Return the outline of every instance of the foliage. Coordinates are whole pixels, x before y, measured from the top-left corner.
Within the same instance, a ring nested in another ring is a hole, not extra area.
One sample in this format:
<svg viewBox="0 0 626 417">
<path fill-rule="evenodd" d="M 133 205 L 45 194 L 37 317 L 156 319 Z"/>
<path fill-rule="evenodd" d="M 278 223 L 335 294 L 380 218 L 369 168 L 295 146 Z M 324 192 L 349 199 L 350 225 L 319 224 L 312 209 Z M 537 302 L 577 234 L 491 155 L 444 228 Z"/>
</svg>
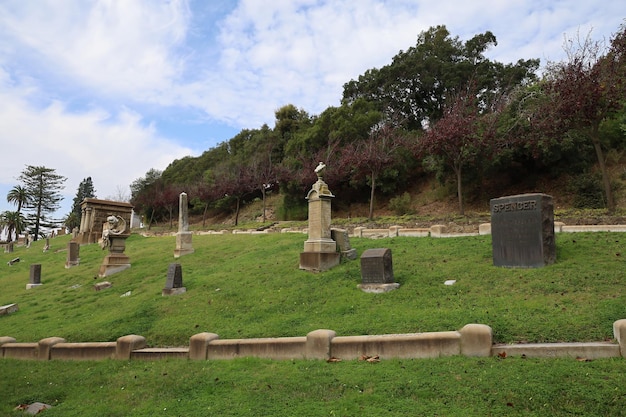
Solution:
<svg viewBox="0 0 626 417">
<path fill-rule="evenodd" d="M 5 211 L 0 214 L 0 230 L 4 230 L 6 233 L 6 240 L 10 242 L 17 239 L 19 235 L 26 229 L 26 221 L 23 215 L 18 211 Z M 15 239 L 13 239 L 13 234 L 15 231 Z"/>
<path fill-rule="evenodd" d="M 27 165 L 18 178 L 22 183 L 28 197 L 27 201 L 24 207 L 30 214 L 26 217 L 29 227 L 32 227 L 32 231 L 34 235 L 34 240 L 38 240 L 43 228 L 49 228 L 56 227 L 58 222 L 54 220 L 50 220 L 45 216 L 50 213 L 53 213 L 59 209 L 62 198 L 60 192 L 64 187 L 65 177 L 57 174 L 55 169 L 49 168 L 42 166 L 35 166 Z"/>
<path fill-rule="evenodd" d="M 408 192 L 404 192 L 402 195 L 395 197 L 391 198 L 389 202 L 389 207 L 396 215 L 400 216 L 414 213 L 411 204 L 411 197 Z"/>
<path fill-rule="evenodd" d="M 95 198 L 96 196 L 95 191 L 91 177 L 87 177 L 81 181 L 78 187 L 76 195 L 73 200 L 73 204 L 71 212 L 66 218 L 64 224 L 69 230 L 73 230 L 75 227 L 79 227 L 82 215 L 81 204 L 85 198 Z"/>
</svg>

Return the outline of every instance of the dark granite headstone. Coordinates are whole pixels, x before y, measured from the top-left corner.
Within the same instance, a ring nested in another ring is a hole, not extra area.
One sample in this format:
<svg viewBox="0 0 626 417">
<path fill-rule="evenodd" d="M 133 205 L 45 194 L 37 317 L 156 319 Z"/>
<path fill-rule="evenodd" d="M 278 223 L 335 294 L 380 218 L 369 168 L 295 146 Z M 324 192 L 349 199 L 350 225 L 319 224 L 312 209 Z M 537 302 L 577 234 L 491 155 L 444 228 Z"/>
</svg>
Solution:
<svg viewBox="0 0 626 417">
<path fill-rule="evenodd" d="M 30 269 L 29 284 L 41 284 L 41 264 L 30 264 Z"/>
<path fill-rule="evenodd" d="M 67 248 L 67 256 L 66 260 L 65 267 L 68 268 L 79 265 L 80 261 L 79 255 L 80 247 L 80 243 L 73 241 L 69 241 Z"/>
<path fill-rule="evenodd" d="M 493 262 L 495 266 L 529 268 L 542 267 L 554 263 L 556 258 L 553 205 L 552 197 L 546 194 L 534 193 L 497 198 L 490 201 Z"/>
<path fill-rule="evenodd" d="M 166 280 L 166 284 L 162 291 L 162 295 L 174 295 L 183 293 L 187 290 L 183 285 L 182 271 L 182 267 L 180 263 L 172 263 L 169 264 L 167 276 Z"/>
<path fill-rule="evenodd" d="M 361 257 L 361 266 L 362 284 L 386 284 L 395 282 L 394 281 L 391 250 L 387 248 L 379 248 L 365 250 Z"/>
</svg>

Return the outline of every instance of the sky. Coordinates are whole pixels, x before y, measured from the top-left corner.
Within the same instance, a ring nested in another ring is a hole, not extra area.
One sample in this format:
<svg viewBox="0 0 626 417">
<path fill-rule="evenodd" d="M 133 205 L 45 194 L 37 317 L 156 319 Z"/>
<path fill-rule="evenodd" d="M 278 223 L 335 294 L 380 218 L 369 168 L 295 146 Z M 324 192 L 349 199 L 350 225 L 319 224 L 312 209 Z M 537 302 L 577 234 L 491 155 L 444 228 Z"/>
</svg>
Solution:
<svg viewBox="0 0 626 417">
<path fill-rule="evenodd" d="M 265 123 L 273 128 L 275 110 L 290 103 L 314 115 L 340 103 L 344 84 L 371 69 L 387 65 L 398 52 L 415 45 L 418 34 L 436 25 L 445 25 L 451 34 L 463 41 L 490 30 L 496 37 L 499 44 L 487 52 L 488 58 L 505 63 L 538 57 L 542 63 L 565 60 L 565 41 L 585 38 L 608 42 L 626 18 L 626 3 L 620 1 L 590 0 L 437 0 L 136 0 L 0 0 L 0 211 L 16 209 L 4 198 L 9 190 L 20 183 L 17 178 L 27 165 L 49 167 L 67 178 L 62 195 L 65 199 L 55 217 L 61 218 L 69 213 L 80 182 L 91 176 L 98 199 L 130 198 L 129 184 L 152 169 L 164 170 L 174 159 L 199 155 L 245 130 L 259 128 Z"/>
</svg>

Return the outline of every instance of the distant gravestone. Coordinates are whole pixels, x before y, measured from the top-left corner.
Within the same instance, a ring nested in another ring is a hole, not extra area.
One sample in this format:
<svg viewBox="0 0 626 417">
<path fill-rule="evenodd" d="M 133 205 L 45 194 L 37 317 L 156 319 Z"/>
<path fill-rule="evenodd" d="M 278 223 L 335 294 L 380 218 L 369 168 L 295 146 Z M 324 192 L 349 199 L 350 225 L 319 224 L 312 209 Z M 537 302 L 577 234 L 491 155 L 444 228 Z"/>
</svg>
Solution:
<svg viewBox="0 0 626 417">
<path fill-rule="evenodd" d="M 176 295 L 181 294 L 186 292 L 186 288 L 183 285 L 182 272 L 182 268 L 181 264 L 177 263 L 171 263 L 169 266 L 165 286 L 162 291 L 162 296 Z"/>
<path fill-rule="evenodd" d="M 361 270 L 362 282 L 358 287 L 366 292 L 386 292 L 398 288 L 399 284 L 394 282 L 394 276 L 391 250 L 388 248 L 379 248 L 375 249 L 369 249 L 363 252 L 361 256 Z"/>
<path fill-rule="evenodd" d="M 7 253 L 13 253 L 14 249 L 14 244 L 11 240 L 11 242 L 8 242 L 5 246 L 4 252 Z"/>
<path fill-rule="evenodd" d="M 65 268 L 69 269 L 69 268 L 79 265 L 80 261 L 79 254 L 80 249 L 80 245 L 78 242 L 70 241 L 67 246 L 67 255 L 66 259 Z"/>
<path fill-rule="evenodd" d="M 30 267 L 30 271 L 29 282 L 26 286 L 26 289 L 29 289 L 40 286 L 42 285 L 41 280 L 41 264 L 31 264 Z"/>
<path fill-rule="evenodd" d="M 554 225 L 553 200 L 548 194 L 532 193 L 498 198 L 490 200 L 493 263 L 495 266 L 528 268 L 542 267 L 554 263 L 556 259 L 556 251 Z"/>
</svg>

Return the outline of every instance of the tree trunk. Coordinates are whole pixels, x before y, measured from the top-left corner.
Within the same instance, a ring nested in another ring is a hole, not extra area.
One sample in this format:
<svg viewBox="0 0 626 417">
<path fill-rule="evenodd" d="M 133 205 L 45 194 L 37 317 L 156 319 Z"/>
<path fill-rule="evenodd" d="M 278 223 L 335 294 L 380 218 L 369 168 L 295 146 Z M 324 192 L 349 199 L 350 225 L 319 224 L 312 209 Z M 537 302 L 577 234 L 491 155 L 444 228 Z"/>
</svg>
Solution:
<svg viewBox="0 0 626 417">
<path fill-rule="evenodd" d="M 240 207 L 240 199 L 238 196 L 236 199 L 236 211 L 235 222 L 235 226 L 239 225 L 238 224 L 238 219 Z"/>
<path fill-rule="evenodd" d="M 369 215 L 368 220 L 373 220 L 374 203 L 375 187 L 376 176 L 374 172 L 372 172 L 371 177 L 371 189 L 370 200 Z"/>
<path fill-rule="evenodd" d="M 615 205 L 611 188 L 610 180 L 609 175 L 604 157 L 603 152 L 598 135 L 598 127 L 594 126 L 592 134 L 592 141 L 596 154 L 599 166 L 601 171 L 604 191 L 605 193 L 607 209 L 609 214 L 613 214 L 615 209 Z"/>
<path fill-rule="evenodd" d="M 205 224 L 206 216 L 208 209 L 208 205 L 209 207 L 208 201 L 205 206 L 205 208 L 203 212 L 203 216 L 202 225 L 204 228 Z"/>
<path fill-rule="evenodd" d="M 463 195 L 462 192 L 462 169 L 460 165 L 458 167 L 454 167 L 454 170 L 456 174 L 457 182 L 457 191 L 460 214 L 460 215 L 464 215 Z"/>
<path fill-rule="evenodd" d="M 266 221 L 266 195 L 265 186 L 263 183 L 262 188 L 262 195 L 263 207 L 262 222 L 265 223 Z"/>
</svg>

